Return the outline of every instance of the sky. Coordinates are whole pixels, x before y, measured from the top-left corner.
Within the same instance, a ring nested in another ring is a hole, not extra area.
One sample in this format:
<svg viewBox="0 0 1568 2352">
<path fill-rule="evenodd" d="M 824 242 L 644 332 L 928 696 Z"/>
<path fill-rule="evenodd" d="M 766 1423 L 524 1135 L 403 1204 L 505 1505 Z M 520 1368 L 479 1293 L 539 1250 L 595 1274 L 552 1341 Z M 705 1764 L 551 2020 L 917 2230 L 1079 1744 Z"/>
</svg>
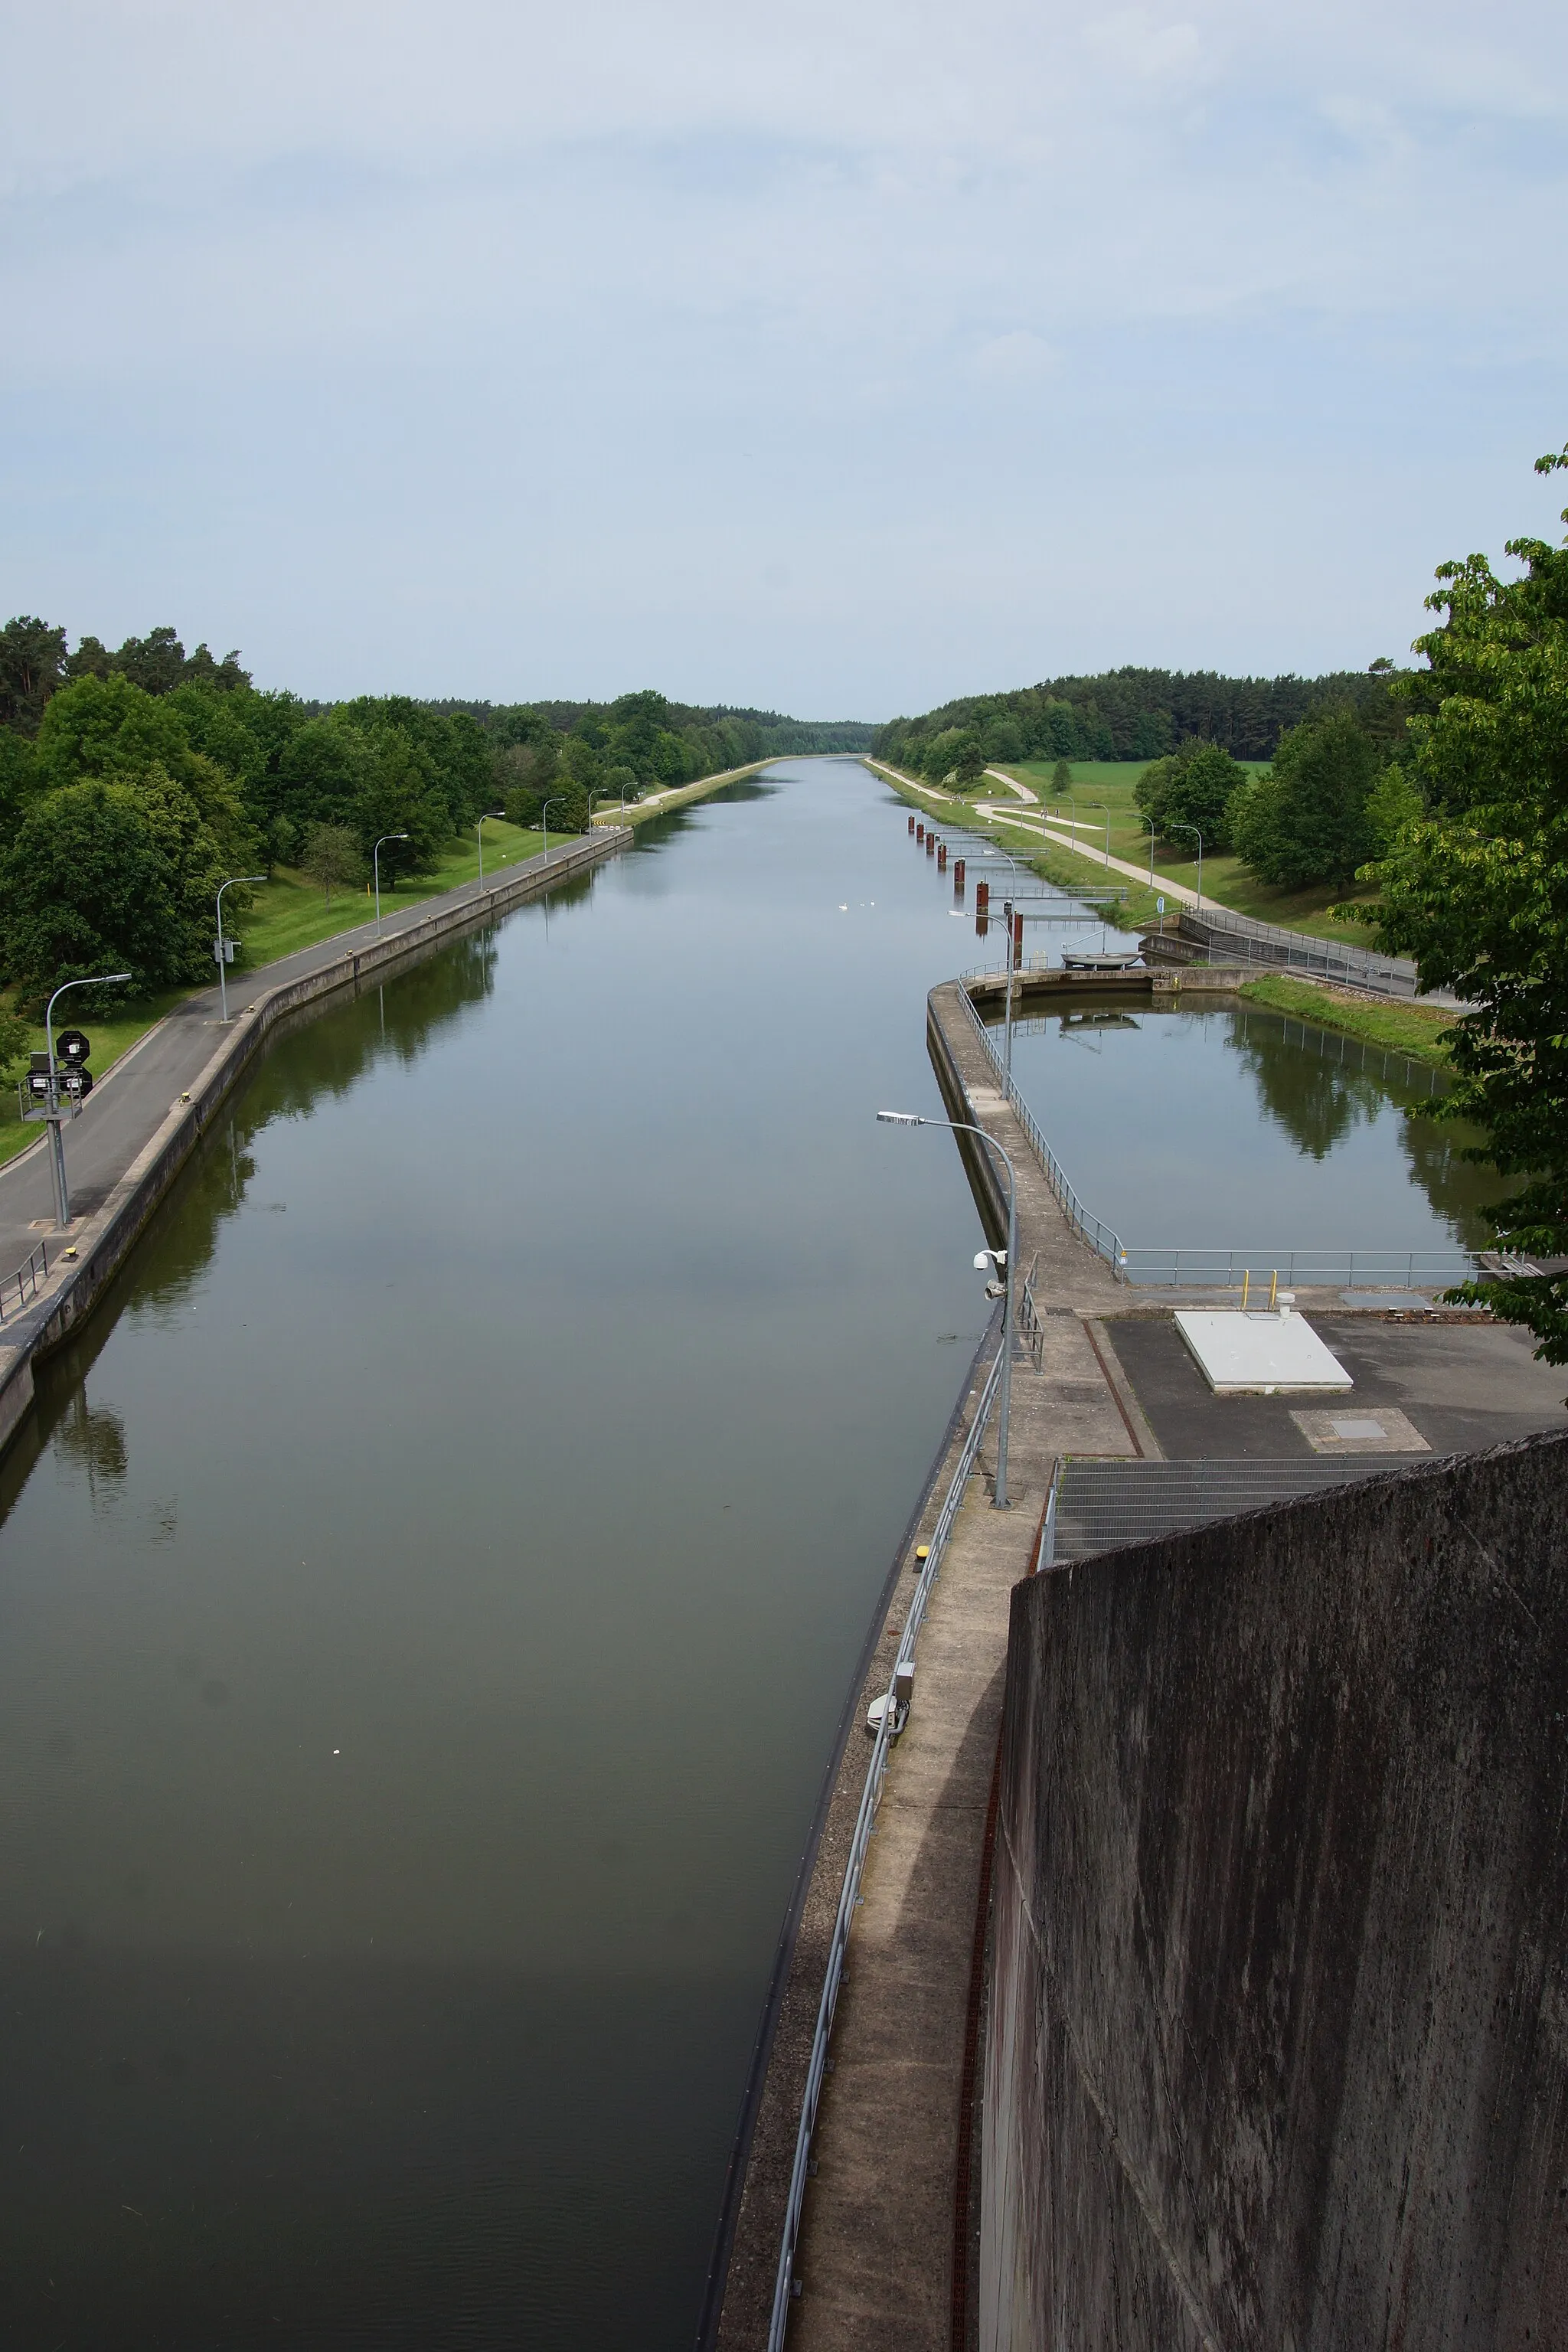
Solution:
<svg viewBox="0 0 1568 2352">
<path fill-rule="evenodd" d="M 258 685 L 515 700 L 659 688 L 675 698 L 868 719 L 1122 662 L 1268 674 L 1358 666 L 1409 647 L 1437 563 L 1528 532 L 1559 537 L 1562 492 L 1531 467 L 1568 438 L 1568 14 L 1558 0 L 1200 0 L 1143 9 L 1007 0 L 0 0 L 0 604 L 115 642 L 161 623 L 245 657 Z"/>
</svg>

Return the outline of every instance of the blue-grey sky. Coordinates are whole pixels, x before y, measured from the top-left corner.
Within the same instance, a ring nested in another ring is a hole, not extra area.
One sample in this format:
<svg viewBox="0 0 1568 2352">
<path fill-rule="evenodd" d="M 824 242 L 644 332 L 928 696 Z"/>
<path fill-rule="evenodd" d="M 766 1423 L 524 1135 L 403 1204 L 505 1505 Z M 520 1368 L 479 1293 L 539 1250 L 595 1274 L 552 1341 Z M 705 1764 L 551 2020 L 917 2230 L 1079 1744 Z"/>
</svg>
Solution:
<svg viewBox="0 0 1568 2352">
<path fill-rule="evenodd" d="M 649 682 L 678 697 L 873 719 L 988 688 L 1128 661 L 1268 672 L 1359 665 L 1409 646 L 1437 562 L 1554 524 L 1561 500 L 1530 462 L 1568 437 L 1568 16 L 1557 0 L 1183 0 L 1145 8 L 994 0 L 779 0 L 767 11 L 711 0 L 3 0 L 0 603 L 113 641 L 164 620 L 308 694 L 607 695 Z"/>
</svg>

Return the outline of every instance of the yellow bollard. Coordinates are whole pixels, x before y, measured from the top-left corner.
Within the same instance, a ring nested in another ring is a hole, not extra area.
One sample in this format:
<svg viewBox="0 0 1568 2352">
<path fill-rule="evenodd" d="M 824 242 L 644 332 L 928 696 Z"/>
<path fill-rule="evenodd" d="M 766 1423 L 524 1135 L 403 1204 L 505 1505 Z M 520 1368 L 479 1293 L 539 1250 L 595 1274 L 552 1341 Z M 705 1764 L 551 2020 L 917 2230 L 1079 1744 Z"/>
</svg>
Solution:
<svg viewBox="0 0 1568 2352">
<path fill-rule="evenodd" d="M 1247 1308 L 1249 1280 L 1249 1270 L 1244 1270 L 1244 1279 L 1241 1300 L 1241 1311 L 1246 1312 Z"/>
<path fill-rule="evenodd" d="M 1278 1285 L 1278 1273 L 1276 1269 L 1271 1276 L 1269 1300 L 1269 1311 L 1273 1313 L 1276 1309 Z"/>
</svg>

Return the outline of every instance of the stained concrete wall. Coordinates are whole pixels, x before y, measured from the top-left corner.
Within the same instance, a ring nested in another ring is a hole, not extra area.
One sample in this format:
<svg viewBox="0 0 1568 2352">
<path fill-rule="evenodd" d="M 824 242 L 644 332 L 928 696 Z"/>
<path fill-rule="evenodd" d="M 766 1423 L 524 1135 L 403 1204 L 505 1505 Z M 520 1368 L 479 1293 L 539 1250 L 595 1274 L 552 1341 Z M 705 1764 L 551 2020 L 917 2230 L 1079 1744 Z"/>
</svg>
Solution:
<svg viewBox="0 0 1568 2352">
<path fill-rule="evenodd" d="M 987 2352 L 1167 2352 L 1206 2345 L 1292 2352 L 1568 2344 L 1568 1439 L 1555 1435 L 1412 1471 L 1092 1560 L 1017 1587 L 1010 1631 L 984 2154 L 981 2343 Z"/>
</svg>

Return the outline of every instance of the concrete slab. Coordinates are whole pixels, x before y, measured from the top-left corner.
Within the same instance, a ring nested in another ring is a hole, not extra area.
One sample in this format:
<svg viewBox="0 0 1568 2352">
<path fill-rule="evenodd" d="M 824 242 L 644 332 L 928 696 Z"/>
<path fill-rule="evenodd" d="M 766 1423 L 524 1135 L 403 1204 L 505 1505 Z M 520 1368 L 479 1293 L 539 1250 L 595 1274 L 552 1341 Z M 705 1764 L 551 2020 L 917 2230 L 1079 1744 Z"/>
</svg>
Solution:
<svg viewBox="0 0 1568 2352">
<path fill-rule="evenodd" d="M 1364 1406 L 1356 1412 L 1296 1411 L 1291 1416 L 1316 1453 L 1322 1455 L 1384 1454 L 1411 1454 L 1432 1450 L 1405 1412 L 1388 1405 L 1373 1411 Z"/>
<path fill-rule="evenodd" d="M 1436 1453 L 1481 1449 L 1542 1430 L 1568 1428 L 1568 1370 L 1535 1361 L 1529 1336 L 1498 1324 L 1418 1318 L 1398 1323 L 1349 1313 L 1314 1318 L 1317 1331 L 1353 1379 L 1353 1412 L 1397 1407 Z M 1163 1453 L 1171 1458 L 1282 1459 L 1313 1453 L 1291 1408 L 1299 1400 L 1258 1395 L 1215 1396 L 1168 1317 L 1134 1315 L 1108 1320 L 1118 1360 Z"/>
<path fill-rule="evenodd" d="M 1178 1311 L 1173 1319 L 1215 1395 L 1349 1391 L 1353 1381 L 1303 1318 L 1286 1308 L 1274 1313 L 1257 1314 L 1230 1310 Z"/>
</svg>

